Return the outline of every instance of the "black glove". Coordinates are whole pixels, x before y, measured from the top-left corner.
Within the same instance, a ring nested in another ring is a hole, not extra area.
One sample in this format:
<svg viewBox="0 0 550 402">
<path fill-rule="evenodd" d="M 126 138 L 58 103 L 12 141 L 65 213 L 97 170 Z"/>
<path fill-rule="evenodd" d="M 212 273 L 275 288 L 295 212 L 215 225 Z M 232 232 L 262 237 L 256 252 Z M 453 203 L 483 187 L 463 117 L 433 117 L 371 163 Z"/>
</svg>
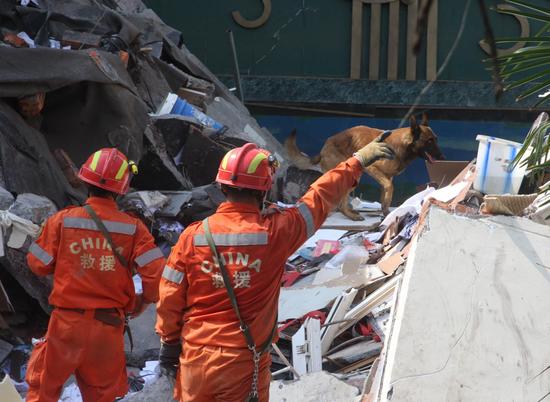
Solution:
<svg viewBox="0 0 550 402">
<path fill-rule="evenodd" d="M 181 342 L 172 343 L 172 344 L 161 342 L 159 354 L 159 363 L 161 376 L 162 375 L 175 380 L 179 364 L 179 357 L 181 353 L 182 349 Z"/>
</svg>

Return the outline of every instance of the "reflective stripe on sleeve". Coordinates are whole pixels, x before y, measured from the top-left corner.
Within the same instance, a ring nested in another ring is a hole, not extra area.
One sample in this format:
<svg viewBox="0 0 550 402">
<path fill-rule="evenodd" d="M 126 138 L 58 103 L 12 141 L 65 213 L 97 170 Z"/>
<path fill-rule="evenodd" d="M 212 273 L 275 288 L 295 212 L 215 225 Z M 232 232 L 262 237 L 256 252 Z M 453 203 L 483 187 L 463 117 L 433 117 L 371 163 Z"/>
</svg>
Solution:
<svg viewBox="0 0 550 402">
<path fill-rule="evenodd" d="M 167 265 L 166 265 L 163 270 L 162 277 L 168 281 L 178 284 L 181 284 L 184 278 L 184 273 L 174 269 Z"/>
<path fill-rule="evenodd" d="M 29 247 L 29 252 L 45 265 L 49 265 L 53 260 L 54 257 L 52 256 L 36 243 L 34 243 Z"/>
<path fill-rule="evenodd" d="M 100 230 L 92 219 L 82 218 L 70 218 L 68 217 L 63 219 L 63 227 L 67 228 L 82 229 L 98 231 Z M 136 225 L 121 222 L 109 221 L 103 220 L 102 222 L 110 233 L 116 233 L 120 234 L 133 235 L 136 230 Z"/>
<path fill-rule="evenodd" d="M 306 204 L 302 203 L 298 203 L 300 204 L 297 204 L 297 208 L 300 213 L 302 216 L 306 224 L 306 230 L 307 236 L 308 238 L 312 236 L 314 234 L 315 230 L 314 222 L 313 217 L 309 208 Z"/>
<path fill-rule="evenodd" d="M 140 267 L 142 267 L 148 264 L 157 259 L 161 258 L 165 257 L 164 256 L 161 250 L 157 247 L 156 247 L 142 254 L 136 258 L 135 259 L 136 264 Z"/>
<path fill-rule="evenodd" d="M 222 233 L 212 234 L 213 239 L 217 246 L 239 246 L 262 245 L 268 245 L 268 236 L 267 232 L 257 232 L 255 233 Z M 207 246 L 208 243 L 204 234 L 194 235 L 194 246 Z"/>
</svg>

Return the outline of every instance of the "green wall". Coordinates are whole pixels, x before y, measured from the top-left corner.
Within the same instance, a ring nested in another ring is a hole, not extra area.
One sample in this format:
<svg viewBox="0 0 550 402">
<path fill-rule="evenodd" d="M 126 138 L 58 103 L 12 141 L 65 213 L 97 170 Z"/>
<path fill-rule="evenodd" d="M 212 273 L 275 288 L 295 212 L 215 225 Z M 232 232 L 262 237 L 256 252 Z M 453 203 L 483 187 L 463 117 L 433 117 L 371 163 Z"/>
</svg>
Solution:
<svg viewBox="0 0 550 402">
<path fill-rule="evenodd" d="M 236 40 L 241 72 L 245 75 L 320 77 L 348 77 L 350 65 L 351 0 L 272 0 L 272 14 L 267 23 L 259 28 L 250 30 L 241 27 L 235 23 L 231 15 L 232 10 L 240 10 L 242 15 L 250 19 L 258 18 L 263 9 L 261 0 L 196 0 L 192 1 L 162 0 L 145 1 L 165 22 L 182 31 L 187 47 L 194 53 L 216 74 L 233 74 L 232 60 L 226 30 L 233 29 Z M 490 77 L 482 61 L 487 56 L 478 45 L 478 41 L 483 38 L 484 33 L 477 1 L 473 0 L 471 4 L 465 33 L 449 66 L 440 79 L 447 80 L 488 81 Z M 442 62 L 451 46 L 459 27 L 465 0 L 439 0 L 438 66 Z M 519 24 L 513 17 L 490 12 L 496 36 L 511 36 L 520 34 Z M 367 78 L 370 8 L 364 7 L 363 51 L 362 78 Z M 405 7 L 401 7 L 400 26 L 400 64 L 399 77 L 404 78 L 406 19 Z M 388 18 L 386 6 L 382 15 L 382 39 L 386 37 Z M 383 41 L 381 57 L 381 77 L 385 76 L 386 45 Z M 424 79 L 425 64 L 420 56 L 418 67 L 418 79 Z M 486 0 L 488 4 L 493 6 L 504 1 Z M 541 0 L 537 3 L 546 4 L 548 0 Z M 531 23 L 532 32 L 537 28 Z"/>
</svg>

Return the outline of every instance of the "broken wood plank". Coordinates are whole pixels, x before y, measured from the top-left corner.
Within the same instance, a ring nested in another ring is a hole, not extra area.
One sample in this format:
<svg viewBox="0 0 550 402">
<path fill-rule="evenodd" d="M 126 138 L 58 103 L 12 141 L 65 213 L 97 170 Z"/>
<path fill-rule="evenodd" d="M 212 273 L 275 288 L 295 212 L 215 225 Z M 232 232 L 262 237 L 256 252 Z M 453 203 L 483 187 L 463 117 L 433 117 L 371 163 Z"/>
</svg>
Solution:
<svg viewBox="0 0 550 402">
<path fill-rule="evenodd" d="M 336 373 L 345 374 L 361 369 L 367 366 L 372 364 L 378 357 L 374 356 L 372 357 L 361 360 L 358 361 L 340 369 L 336 371 Z"/>
<path fill-rule="evenodd" d="M 272 375 L 281 374 L 288 371 L 292 371 L 296 380 L 300 380 L 300 376 L 299 374 L 281 351 L 279 348 L 276 343 L 272 343 L 272 347 L 273 349 L 286 366 L 287 367 L 283 369 L 273 373 Z"/>
<path fill-rule="evenodd" d="M 312 318 L 307 318 L 301 328 L 296 332 L 292 338 L 292 353 L 294 368 L 300 375 L 321 371 L 322 369 L 322 360 L 320 334 L 320 321 Z"/>
<path fill-rule="evenodd" d="M 381 4 L 372 4 L 371 7 L 370 32 L 369 61 L 369 80 L 377 80 L 379 77 L 380 53 L 380 41 L 381 19 Z"/>
<path fill-rule="evenodd" d="M 345 322 L 341 324 L 337 332 L 336 336 L 342 333 L 349 328 L 366 315 L 377 305 L 386 299 L 395 289 L 396 285 L 402 275 L 400 274 L 393 277 L 387 282 L 371 294 L 359 304 L 349 311 L 344 317 Z"/>
<path fill-rule="evenodd" d="M 384 273 L 388 275 L 392 275 L 405 261 L 401 252 L 397 252 L 392 255 L 380 261 L 376 264 Z"/>
<path fill-rule="evenodd" d="M 336 335 L 339 325 L 326 325 L 342 320 L 345 315 L 348 311 L 358 291 L 357 289 L 353 288 L 345 292 L 336 299 L 325 321 L 325 325 L 321 330 L 321 350 L 323 355 L 328 351 Z"/>
<path fill-rule="evenodd" d="M 389 4 L 389 16 L 388 39 L 388 57 L 387 76 L 388 80 L 396 80 L 398 72 L 399 30 L 399 13 L 400 1 L 398 0 Z"/>
</svg>

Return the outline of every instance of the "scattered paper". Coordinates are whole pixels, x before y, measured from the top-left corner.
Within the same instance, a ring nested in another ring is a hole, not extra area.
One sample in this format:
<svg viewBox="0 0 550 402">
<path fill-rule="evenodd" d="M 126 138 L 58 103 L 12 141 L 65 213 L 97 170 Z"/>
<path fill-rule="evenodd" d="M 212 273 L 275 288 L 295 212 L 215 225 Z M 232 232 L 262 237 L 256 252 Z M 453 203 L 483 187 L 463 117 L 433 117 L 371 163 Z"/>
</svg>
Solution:
<svg viewBox="0 0 550 402">
<path fill-rule="evenodd" d="M 436 190 L 432 187 L 428 187 L 427 189 L 421 192 L 416 194 L 408 199 L 400 206 L 389 213 L 386 217 L 381 224 L 381 226 L 386 227 L 399 218 L 406 215 L 407 213 L 416 214 L 416 215 L 420 214 L 422 203 L 426 198 L 429 195 Z"/>
<path fill-rule="evenodd" d="M 341 238 L 348 230 L 326 229 L 320 229 L 313 234 L 300 248 L 307 247 L 315 247 L 318 240 L 337 240 Z"/>
<path fill-rule="evenodd" d="M 25 41 L 25 42 L 29 47 L 30 48 L 36 48 L 34 40 L 30 38 L 28 34 L 25 32 L 21 32 L 17 34 L 17 38 L 18 37 Z"/>
<path fill-rule="evenodd" d="M 445 203 L 450 201 L 458 196 L 468 183 L 464 181 L 454 184 L 455 185 L 450 185 L 434 191 L 427 195 L 425 199 L 426 200 L 430 199 L 434 199 Z"/>
<path fill-rule="evenodd" d="M 364 201 L 358 198 L 354 198 L 351 202 L 351 204 L 354 209 L 358 211 L 380 211 L 382 208 L 381 203 L 377 202 Z"/>
<path fill-rule="evenodd" d="M 286 288 L 281 288 L 278 311 L 278 321 L 281 322 L 290 319 L 299 318 L 312 311 L 320 309 L 325 307 L 337 297 L 350 286 L 343 286 L 327 287 L 319 286 L 316 287 L 296 289 Z"/>
<path fill-rule="evenodd" d="M 344 248 L 330 260 L 326 263 L 324 267 L 328 269 L 341 269 L 344 263 L 351 260 L 354 264 L 359 265 L 366 264 L 369 258 L 369 252 L 362 246 L 353 245 L 349 245 Z"/>
</svg>

